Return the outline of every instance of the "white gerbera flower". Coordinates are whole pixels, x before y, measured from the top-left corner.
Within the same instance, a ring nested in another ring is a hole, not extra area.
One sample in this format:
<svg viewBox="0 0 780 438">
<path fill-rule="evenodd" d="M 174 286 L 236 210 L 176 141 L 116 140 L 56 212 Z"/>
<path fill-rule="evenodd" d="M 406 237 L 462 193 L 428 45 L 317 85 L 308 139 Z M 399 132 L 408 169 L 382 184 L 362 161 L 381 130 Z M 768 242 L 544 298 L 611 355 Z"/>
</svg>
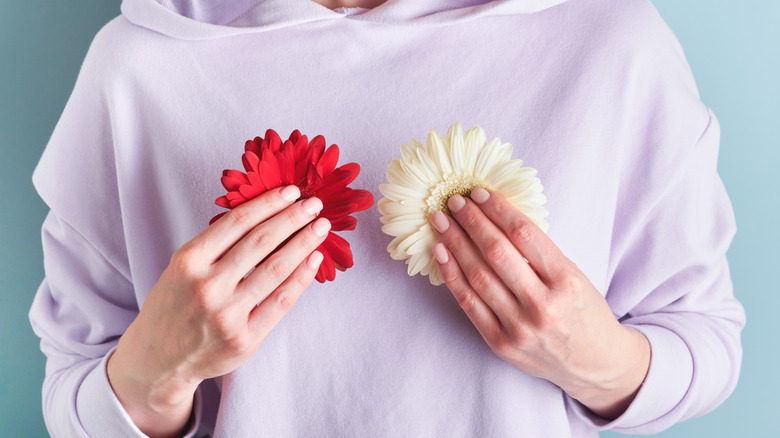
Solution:
<svg viewBox="0 0 780 438">
<path fill-rule="evenodd" d="M 449 128 L 446 140 L 434 129 L 429 132 L 426 146 L 412 138 L 411 145 L 401 145 L 402 158 L 394 160 L 388 165 L 387 176 L 389 183 L 380 185 L 379 190 L 385 197 L 378 202 L 383 232 L 395 237 L 387 248 L 392 258 L 398 260 L 406 260 L 409 275 L 429 275 L 432 284 L 439 285 L 444 281 L 432 254 L 432 248 L 440 239 L 430 223 L 430 216 L 439 209 L 449 215 L 447 200 L 454 194 L 469 196 L 474 187 L 483 187 L 498 193 L 533 220 L 542 230 L 547 231 L 548 225 L 544 218 L 549 214 L 544 205 L 546 198 L 542 193 L 542 186 L 535 169 L 522 166 L 522 160 L 511 159 L 512 145 L 496 138 L 488 143 L 482 127 L 475 126 L 464 134 L 460 122 Z"/>
</svg>

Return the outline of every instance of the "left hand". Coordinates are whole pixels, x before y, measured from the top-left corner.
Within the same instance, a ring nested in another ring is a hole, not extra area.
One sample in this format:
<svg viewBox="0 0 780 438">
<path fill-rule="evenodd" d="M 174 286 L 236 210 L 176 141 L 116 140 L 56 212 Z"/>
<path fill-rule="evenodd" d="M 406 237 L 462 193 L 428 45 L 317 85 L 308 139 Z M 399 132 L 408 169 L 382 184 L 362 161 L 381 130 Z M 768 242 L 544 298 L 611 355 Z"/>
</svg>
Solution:
<svg viewBox="0 0 780 438">
<path fill-rule="evenodd" d="M 648 371 L 650 359 L 650 344 L 640 332 L 621 325 L 613 315 L 606 301 L 577 266 L 563 254 L 550 238 L 527 217 L 499 195 L 480 188 L 474 188 L 470 200 L 456 194 L 447 202 L 455 220 L 438 211 L 430 219 L 444 243 L 434 246 L 434 253 L 445 282 L 467 315 L 495 354 L 522 372 L 549 380 L 603 418 L 613 419 L 622 414 L 634 398 Z"/>
</svg>

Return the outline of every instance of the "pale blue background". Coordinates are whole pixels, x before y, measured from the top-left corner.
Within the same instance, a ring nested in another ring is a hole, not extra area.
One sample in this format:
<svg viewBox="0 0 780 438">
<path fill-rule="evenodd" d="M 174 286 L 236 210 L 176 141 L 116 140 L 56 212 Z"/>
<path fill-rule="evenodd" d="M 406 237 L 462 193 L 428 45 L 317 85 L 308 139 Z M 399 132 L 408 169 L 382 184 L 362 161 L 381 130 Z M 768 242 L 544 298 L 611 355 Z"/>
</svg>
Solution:
<svg viewBox="0 0 780 438">
<path fill-rule="evenodd" d="M 712 414 L 674 426 L 661 437 L 755 437 L 780 436 L 780 380 L 778 376 L 780 319 L 780 289 L 778 285 L 780 236 L 780 141 L 777 134 L 780 119 L 780 0 L 727 1 L 723 0 L 655 0 L 657 7 L 680 39 L 696 76 L 704 102 L 713 108 L 722 125 L 722 142 L 719 168 L 735 207 L 739 230 L 729 253 L 736 293 L 748 312 L 748 323 L 743 336 L 745 355 L 740 383 L 733 396 Z M 0 0 L 0 180 L 0 346 L 0 435 L 7 437 L 33 437 L 46 435 L 40 408 L 44 361 L 26 317 L 34 292 L 43 275 L 39 231 L 46 209 L 33 190 L 30 175 L 65 104 L 90 41 L 99 28 L 118 13 L 119 0 Z"/>
</svg>

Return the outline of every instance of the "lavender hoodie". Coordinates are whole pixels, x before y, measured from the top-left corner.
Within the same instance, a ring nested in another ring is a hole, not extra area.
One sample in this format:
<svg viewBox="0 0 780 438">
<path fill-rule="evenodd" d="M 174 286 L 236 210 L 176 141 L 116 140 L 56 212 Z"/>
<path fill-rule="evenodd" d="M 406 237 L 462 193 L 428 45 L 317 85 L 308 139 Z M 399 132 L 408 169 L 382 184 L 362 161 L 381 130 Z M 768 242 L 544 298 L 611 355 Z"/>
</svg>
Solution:
<svg viewBox="0 0 780 438">
<path fill-rule="evenodd" d="M 68 103 L 34 175 L 35 187 L 51 209 L 42 229 L 46 274 L 29 315 L 47 358 L 42 407 L 52 436 L 142 437 L 114 395 L 106 377 L 105 361 L 177 248 L 203 230 L 219 209 L 212 201 L 224 192 L 219 182 L 222 169 L 239 167 L 243 142 L 272 128 L 285 135 L 296 129 L 340 145 L 342 162 L 358 161 L 363 169 L 353 186 L 377 193 L 388 163 L 400 155 L 399 146 L 460 121 L 466 128 L 479 123 L 489 135 L 513 143 L 515 157 L 538 169 L 548 200 L 550 236 L 605 296 L 616 318 L 646 334 L 653 349 L 648 378 L 628 410 L 612 423 L 599 418 L 547 381 L 526 375 L 493 355 L 446 288 L 432 286 L 425 277 L 407 277 L 404 263 L 390 260 L 376 207 L 358 214 L 358 230 L 343 234 L 352 244 L 356 265 L 329 284 L 313 284 L 250 360 L 230 375 L 203 384 L 197 393 L 192 436 L 215 436 L 592 437 L 604 429 L 647 434 L 712 410 L 734 390 L 740 368 L 743 309 L 733 296 L 725 253 L 736 230 L 732 209 L 716 169 L 720 127 L 700 98 L 679 44 L 648 0 L 443 0 L 390 0 L 373 10 L 349 9 L 332 11 L 309 0 L 240 0 L 222 3 L 203 0 L 123 0 L 122 15 L 105 26 L 95 38 Z"/>
</svg>

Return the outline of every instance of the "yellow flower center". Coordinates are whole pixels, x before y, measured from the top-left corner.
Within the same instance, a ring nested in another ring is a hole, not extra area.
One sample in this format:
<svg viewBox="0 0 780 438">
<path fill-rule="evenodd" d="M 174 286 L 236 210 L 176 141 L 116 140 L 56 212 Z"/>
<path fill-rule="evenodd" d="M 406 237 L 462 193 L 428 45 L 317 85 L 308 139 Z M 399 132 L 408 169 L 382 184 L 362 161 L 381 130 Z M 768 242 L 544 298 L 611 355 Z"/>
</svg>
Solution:
<svg viewBox="0 0 780 438">
<path fill-rule="evenodd" d="M 450 197 L 457 194 L 468 198 L 473 188 L 480 187 L 491 189 L 481 180 L 471 175 L 446 175 L 444 179 L 431 189 L 430 194 L 425 200 L 427 207 L 425 211 L 428 218 L 437 211 L 441 211 L 448 215 L 452 215 L 446 203 Z"/>
</svg>

